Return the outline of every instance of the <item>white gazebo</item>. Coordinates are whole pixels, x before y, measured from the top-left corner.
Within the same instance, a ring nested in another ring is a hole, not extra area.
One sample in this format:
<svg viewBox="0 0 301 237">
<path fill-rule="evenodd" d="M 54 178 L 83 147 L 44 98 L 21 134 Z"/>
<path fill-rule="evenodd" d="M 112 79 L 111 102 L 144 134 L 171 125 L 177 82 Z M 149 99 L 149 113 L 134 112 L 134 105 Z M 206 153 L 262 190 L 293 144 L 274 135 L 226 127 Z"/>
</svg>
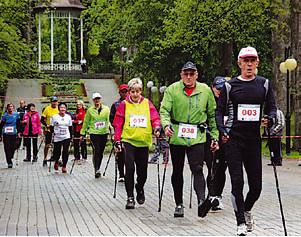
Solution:
<svg viewBox="0 0 301 237">
<path fill-rule="evenodd" d="M 71 34 L 72 28 L 71 19 L 76 19 L 80 20 L 80 52 L 81 60 L 84 56 L 83 51 L 83 20 L 80 16 L 82 11 L 86 8 L 81 4 L 80 0 L 52 0 L 50 4 L 41 4 L 35 7 L 35 11 L 38 16 L 38 66 L 40 70 L 51 71 L 62 71 L 81 70 L 80 63 L 78 62 L 72 62 L 71 41 Z M 68 62 L 54 62 L 54 38 L 53 40 L 54 32 L 54 18 L 68 19 L 68 41 L 67 45 L 68 49 Z M 42 52 L 41 41 L 42 37 L 41 26 L 41 18 L 42 14 L 47 14 L 48 18 L 50 18 L 50 61 L 42 62 Z"/>
</svg>

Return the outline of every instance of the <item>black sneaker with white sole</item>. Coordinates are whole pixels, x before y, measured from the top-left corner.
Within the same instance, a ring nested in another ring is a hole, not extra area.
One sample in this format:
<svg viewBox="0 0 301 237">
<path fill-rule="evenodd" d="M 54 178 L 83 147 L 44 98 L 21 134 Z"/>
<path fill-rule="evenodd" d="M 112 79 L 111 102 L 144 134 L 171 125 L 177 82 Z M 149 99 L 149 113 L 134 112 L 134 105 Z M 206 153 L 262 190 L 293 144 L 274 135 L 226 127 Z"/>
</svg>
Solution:
<svg viewBox="0 0 301 237">
<path fill-rule="evenodd" d="M 134 209 L 135 208 L 135 204 L 134 197 L 129 197 L 127 200 L 127 202 L 125 208 L 128 209 Z"/>
<path fill-rule="evenodd" d="M 175 209 L 174 216 L 175 218 L 180 217 L 184 217 L 184 207 L 181 203 L 180 205 L 177 205 Z"/>
</svg>

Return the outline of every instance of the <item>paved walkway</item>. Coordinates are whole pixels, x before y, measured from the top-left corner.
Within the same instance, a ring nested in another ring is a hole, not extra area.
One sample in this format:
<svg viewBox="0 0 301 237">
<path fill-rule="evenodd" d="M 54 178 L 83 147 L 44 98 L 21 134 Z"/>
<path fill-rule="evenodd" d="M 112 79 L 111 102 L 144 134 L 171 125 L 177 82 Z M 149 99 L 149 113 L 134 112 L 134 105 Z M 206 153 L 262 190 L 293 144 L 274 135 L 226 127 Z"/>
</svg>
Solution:
<svg viewBox="0 0 301 237">
<path fill-rule="evenodd" d="M 1 142 L 0 149 L 0 235 L 195 235 L 236 235 L 236 230 L 233 211 L 231 206 L 229 192 L 230 187 L 228 176 L 225 189 L 224 198 L 225 210 L 219 213 L 211 213 L 204 219 L 197 218 L 195 194 L 193 197 L 193 207 L 189 210 L 189 202 L 190 172 L 186 165 L 185 172 L 185 217 L 176 219 L 173 216 L 174 206 L 172 190 L 170 182 L 171 168 L 168 164 L 161 214 L 157 212 L 158 205 L 157 184 L 157 165 L 149 165 L 147 182 L 145 187 L 146 201 L 142 206 L 137 205 L 135 210 L 125 210 L 125 192 L 123 183 L 118 183 L 116 200 L 112 197 L 114 184 L 114 166 L 111 160 L 106 176 L 96 180 L 93 175 L 91 157 L 89 157 L 89 161 L 81 165 L 76 165 L 72 175 L 53 172 L 49 173 L 47 168 L 42 168 L 41 159 L 35 164 L 21 162 L 26 154 L 22 149 L 18 153 L 18 166 L 7 170 L 3 152 L 3 146 Z M 281 219 L 272 168 L 267 166 L 268 160 L 264 159 L 263 164 L 263 192 L 253 211 L 256 223 L 256 230 L 248 235 L 283 235 Z M 296 161 L 284 161 L 284 166 L 278 169 L 284 211 L 289 235 L 301 235 L 301 167 L 296 166 Z M 102 171 L 108 157 L 103 160 Z M 160 170 L 162 176 L 163 166 Z M 71 167 L 70 161 L 67 168 Z"/>
</svg>

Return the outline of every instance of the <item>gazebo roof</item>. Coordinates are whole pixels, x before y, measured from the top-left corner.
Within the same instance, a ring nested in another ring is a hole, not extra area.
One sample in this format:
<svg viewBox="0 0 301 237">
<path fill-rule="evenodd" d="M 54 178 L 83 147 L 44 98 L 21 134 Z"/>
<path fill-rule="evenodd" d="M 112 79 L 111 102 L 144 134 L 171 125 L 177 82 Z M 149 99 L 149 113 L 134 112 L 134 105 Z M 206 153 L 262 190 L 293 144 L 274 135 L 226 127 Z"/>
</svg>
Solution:
<svg viewBox="0 0 301 237">
<path fill-rule="evenodd" d="M 41 4 L 35 7 L 35 11 L 43 11 L 47 8 L 50 8 L 58 10 L 68 10 L 81 11 L 85 9 L 85 7 L 81 4 L 80 0 L 52 0 L 52 1 L 49 5 L 47 4 Z"/>
</svg>

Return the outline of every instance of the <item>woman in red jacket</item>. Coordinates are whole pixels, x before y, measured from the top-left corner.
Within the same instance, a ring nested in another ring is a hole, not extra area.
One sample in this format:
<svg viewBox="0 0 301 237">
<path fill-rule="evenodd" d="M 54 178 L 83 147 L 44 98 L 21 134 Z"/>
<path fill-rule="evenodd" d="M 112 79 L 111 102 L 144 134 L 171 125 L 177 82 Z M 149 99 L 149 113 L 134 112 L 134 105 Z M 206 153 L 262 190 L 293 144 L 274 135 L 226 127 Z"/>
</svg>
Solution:
<svg viewBox="0 0 301 237">
<path fill-rule="evenodd" d="M 24 131 L 23 132 L 26 149 L 26 158 L 22 161 L 26 162 L 30 162 L 31 160 L 31 142 L 32 140 L 33 154 L 33 158 L 32 162 L 36 162 L 37 160 L 38 147 L 37 146 L 38 135 L 41 135 L 42 133 L 40 118 L 40 114 L 36 111 L 35 106 L 33 103 L 31 103 L 27 105 L 27 108 L 28 112 L 24 115 L 22 123 L 25 125 Z"/>
<path fill-rule="evenodd" d="M 76 160 L 80 160 L 80 153 L 81 153 L 83 161 L 87 159 L 87 149 L 86 142 L 84 139 L 81 143 L 79 139 L 80 137 L 80 131 L 82 127 L 82 123 L 83 124 L 86 112 L 84 103 L 82 100 L 78 100 L 77 103 L 77 109 L 74 115 L 73 126 L 74 124 L 74 138 L 73 142 L 74 146 L 74 156 Z"/>
</svg>

